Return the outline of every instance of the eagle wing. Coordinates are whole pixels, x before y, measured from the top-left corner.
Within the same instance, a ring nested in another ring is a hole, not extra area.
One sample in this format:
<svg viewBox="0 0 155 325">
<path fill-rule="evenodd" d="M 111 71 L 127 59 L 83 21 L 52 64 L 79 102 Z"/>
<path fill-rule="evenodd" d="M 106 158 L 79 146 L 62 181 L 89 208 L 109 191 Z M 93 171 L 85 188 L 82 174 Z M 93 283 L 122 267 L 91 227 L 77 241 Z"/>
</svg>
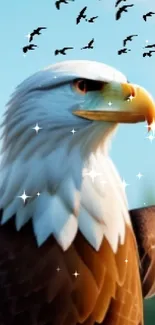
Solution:
<svg viewBox="0 0 155 325">
<path fill-rule="evenodd" d="M 148 298 L 154 295 L 155 295 L 155 206 L 151 206 L 151 207 L 136 209 L 130 211 L 131 218 L 138 244 L 139 253 L 141 261 L 141 271 L 142 283 L 143 293 L 144 297 Z"/>
<path fill-rule="evenodd" d="M 74 325 L 78 324 L 91 325 L 97 322 L 107 325 L 135 325 L 142 324 L 143 315 L 142 306 L 141 288 L 139 274 L 139 268 L 135 240 L 132 229 L 128 226 L 126 229 L 126 235 L 125 244 L 119 245 L 116 255 L 105 237 L 98 252 L 94 250 L 79 231 L 74 242 L 67 251 L 64 252 L 52 236 L 39 248 L 37 247 L 32 228 L 30 223 L 23 227 L 20 232 L 16 232 L 13 221 L 9 221 L 8 223 L 0 227 L 0 293 L 1 299 L 0 301 L 1 321 L 8 324 L 22 325 L 32 325 L 36 324 L 45 325 L 51 324 Z"/>
</svg>

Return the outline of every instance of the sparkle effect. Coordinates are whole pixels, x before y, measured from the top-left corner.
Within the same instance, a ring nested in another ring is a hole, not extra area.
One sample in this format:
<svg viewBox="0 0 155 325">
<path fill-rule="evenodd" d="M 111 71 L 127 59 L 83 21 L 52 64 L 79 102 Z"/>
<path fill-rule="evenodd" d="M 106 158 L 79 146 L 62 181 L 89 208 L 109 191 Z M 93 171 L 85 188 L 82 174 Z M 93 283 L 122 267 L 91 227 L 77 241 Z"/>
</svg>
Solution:
<svg viewBox="0 0 155 325">
<path fill-rule="evenodd" d="M 58 272 L 60 272 L 61 268 L 60 270 L 59 265 L 56 270 Z"/>
<path fill-rule="evenodd" d="M 111 106 L 112 106 L 112 102 L 108 102 L 108 105 Z"/>
<path fill-rule="evenodd" d="M 40 128 L 38 124 L 39 123 L 37 123 L 34 128 L 31 129 L 34 129 L 36 132 L 37 134 L 39 130 L 43 128 Z"/>
<path fill-rule="evenodd" d="M 151 144 L 152 142 L 153 141 L 155 137 L 151 134 L 152 135 L 150 135 L 147 137 L 146 138 L 150 140 Z"/>
<path fill-rule="evenodd" d="M 78 132 L 73 129 L 69 132 L 72 132 L 73 136 L 75 132 Z"/>
<path fill-rule="evenodd" d="M 128 263 L 128 259 L 126 259 L 125 261 L 126 265 Z"/>
<path fill-rule="evenodd" d="M 40 192 L 38 192 L 37 194 L 38 198 L 40 196 Z"/>
<path fill-rule="evenodd" d="M 22 199 L 25 204 L 26 199 L 31 197 L 32 196 L 27 196 L 25 192 L 24 190 L 24 192 L 21 196 L 17 196 Z"/>
<path fill-rule="evenodd" d="M 127 183 L 126 182 L 123 178 L 122 184 L 124 189 L 128 186 L 130 185 Z"/>
<path fill-rule="evenodd" d="M 130 95 L 127 100 L 128 101 L 132 101 L 134 97 L 135 96 Z"/>
<path fill-rule="evenodd" d="M 80 275 L 76 270 L 73 274 L 76 278 Z"/>
<path fill-rule="evenodd" d="M 90 176 L 92 180 L 93 183 L 95 178 L 96 177 L 100 175 L 102 175 L 102 173 L 98 173 L 94 171 L 96 170 L 92 169 L 90 170 L 92 171 L 88 172 L 84 171 L 83 174 L 83 176 Z"/>
<path fill-rule="evenodd" d="M 139 178 L 139 181 L 143 175 L 139 172 L 136 176 Z"/>
<path fill-rule="evenodd" d="M 25 36 L 26 37 L 27 37 L 29 41 L 30 37 L 30 33 Z"/>
</svg>

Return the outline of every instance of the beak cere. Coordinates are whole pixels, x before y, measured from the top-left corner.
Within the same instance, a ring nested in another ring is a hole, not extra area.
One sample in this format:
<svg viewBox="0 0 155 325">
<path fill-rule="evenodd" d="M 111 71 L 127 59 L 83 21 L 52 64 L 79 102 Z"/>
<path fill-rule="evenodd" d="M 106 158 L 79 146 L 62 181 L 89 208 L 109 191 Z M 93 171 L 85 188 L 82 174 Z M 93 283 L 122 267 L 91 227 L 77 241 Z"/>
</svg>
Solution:
<svg viewBox="0 0 155 325">
<path fill-rule="evenodd" d="M 91 120 L 101 121 L 105 121 L 119 123 L 133 123 L 142 122 L 146 120 L 148 124 L 148 131 L 152 130 L 151 129 L 151 125 L 155 120 L 155 103 L 153 99 L 149 93 L 143 88 L 137 85 L 126 83 L 120 83 L 119 86 L 119 90 L 111 100 L 109 93 L 109 102 L 112 101 L 114 105 L 108 107 L 107 109 L 107 105 L 105 111 L 105 103 L 103 102 L 103 106 L 100 110 L 96 110 L 96 108 L 89 110 L 89 108 L 81 111 L 81 109 L 73 111 L 73 114 L 77 115 L 77 116 Z M 119 98 L 120 108 L 119 106 L 115 108 L 115 103 Z M 105 94 L 103 89 L 100 93 L 100 95 L 103 94 L 103 101 Z M 106 91 L 106 98 L 107 100 L 108 94 Z"/>
<path fill-rule="evenodd" d="M 131 97 L 129 96 L 135 97 L 135 90 L 133 85 L 126 83 L 122 83 L 121 86 L 123 94 L 124 100 L 128 100 L 127 99 Z"/>
</svg>

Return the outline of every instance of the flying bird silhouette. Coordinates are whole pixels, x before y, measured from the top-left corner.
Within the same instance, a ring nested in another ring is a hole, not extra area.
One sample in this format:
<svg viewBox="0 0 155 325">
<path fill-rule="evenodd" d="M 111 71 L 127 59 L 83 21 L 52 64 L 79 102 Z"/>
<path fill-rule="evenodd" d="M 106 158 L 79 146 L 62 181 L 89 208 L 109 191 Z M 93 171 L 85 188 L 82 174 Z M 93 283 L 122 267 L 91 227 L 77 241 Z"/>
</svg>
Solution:
<svg viewBox="0 0 155 325">
<path fill-rule="evenodd" d="M 36 46 L 37 48 L 38 46 L 34 44 L 30 44 L 24 47 L 22 48 L 24 49 L 22 49 L 24 53 L 28 52 L 30 50 L 34 50 Z"/>
<path fill-rule="evenodd" d="M 91 18 L 87 20 L 86 18 L 86 22 L 87 21 L 90 23 L 94 23 L 94 20 L 98 18 L 98 16 L 93 16 L 95 17 L 91 17 Z"/>
<path fill-rule="evenodd" d="M 126 37 L 123 41 L 123 46 L 125 47 L 127 42 L 130 41 L 132 41 L 132 38 L 138 36 L 137 34 L 132 34 L 134 35 L 130 35 Z"/>
<path fill-rule="evenodd" d="M 116 20 L 119 20 L 120 19 L 123 12 L 128 12 L 127 8 L 133 7 L 135 5 L 133 4 L 129 5 L 125 5 L 119 8 L 117 12 L 116 13 Z"/>
<path fill-rule="evenodd" d="M 91 45 L 94 43 L 94 37 L 87 45 L 81 48 L 81 50 L 86 49 L 92 49 L 95 48 Z"/>
<path fill-rule="evenodd" d="M 128 0 L 117 0 L 115 6 L 116 7 L 122 2 L 126 2 Z"/>
<path fill-rule="evenodd" d="M 151 48 L 155 47 L 155 44 L 150 44 L 148 45 L 147 45 L 143 48 Z"/>
<path fill-rule="evenodd" d="M 149 56 L 150 57 L 151 57 L 153 52 L 155 52 L 155 50 L 150 50 L 152 51 L 146 52 L 143 53 L 143 57 Z"/>
<path fill-rule="evenodd" d="M 86 18 L 86 14 L 85 16 L 84 14 L 87 8 L 87 6 L 85 6 L 80 12 L 76 19 L 76 24 L 79 24 L 82 18 L 85 19 Z"/>
<path fill-rule="evenodd" d="M 62 55 L 66 55 L 65 51 L 71 49 L 73 49 L 73 47 L 65 47 L 61 49 L 56 49 L 55 51 L 55 55 L 62 54 Z"/>
<path fill-rule="evenodd" d="M 58 10 L 60 10 L 60 7 L 61 3 L 68 4 L 68 1 L 66 0 L 59 0 L 55 2 L 55 5 Z"/>
<path fill-rule="evenodd" d="M 118 51 L 118 55 L 120 55 L 124 53 L 128 53 L 127 52 L 132 50 L 130 49 L 124 48 L 119 50 Z"/>
<path fill-rule="evenodd" d="M 30 42 L 32 41 L 34 36 L 37 35 L 41 35 L 41 30 L 44 29 L 48 29 L 45 27 L 39 27 L 36 29 L 34 29 L 32 33 L 30 33 L 29 43 Z"/>
<path fill-rule="evenodd" d="M 145 21 L 147 21 L 147 17 L 150 17 L 155 14 L 155 12 L 151 12 L 151 11 L 143 15 L 144 22 Z"/>
</svg>

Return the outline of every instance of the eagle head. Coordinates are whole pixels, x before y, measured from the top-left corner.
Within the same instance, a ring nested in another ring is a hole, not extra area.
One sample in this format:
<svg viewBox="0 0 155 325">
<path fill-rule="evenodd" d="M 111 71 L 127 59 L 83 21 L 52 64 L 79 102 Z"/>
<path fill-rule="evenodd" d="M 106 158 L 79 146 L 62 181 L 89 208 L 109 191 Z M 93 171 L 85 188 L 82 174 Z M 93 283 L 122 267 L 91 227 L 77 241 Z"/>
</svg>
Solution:
<svg viewBox="0 0 155 325">
<path fill-rule="evenodd" d="M 52 234 L 65 251 L 73 241 L 79 228 L 90 243 L 95 249 L 99 249 L 104 234 L 108 239 L 115 251 L 120 237 L 123 243 L 124 233 L 123 221 L 129 222 L 126 199 L 122 189 L 114 189 L 114 182 L 121 182 L 107 154 L 107 141 L 113 133 L 118 123 L 133 123 L 147 121 L 150 126 L 155 116 L 155 107 L 154 102 L 150 94 L 140 86 L 129 83 L 124 75 L 115 69 L 102 63 L 87 61 L 65 61 L 53 65 L 33 75 L 20 84 L 16 89 L 7 105 L 2 125 L 3 129 L 0 172 L 0 207 L 3 211 L 1 222 L 2 225 L 14 216 L 16 229 L 20 230 L 31 218 L 38 245 L 42 244 Z M 84 178 L 84 171 L 95 167 L 104 177 L 108 185 L 107 189 L 98 182 L 93 184 L 88 176 Z M 115 231 L 109 231 L 114 207 L 117 214 Z M 27 198 L 24 204 L 21 198 L 23 192 L 27 194 Z M 36 124 L 41 128 L 37 133 L 34 128 Z M 110 203 L 112 199 L 114 203 L 112 208 Z M 120 203 L 119 207 L 117 202 L 118 198 Z M 75 134 L 71 133 L 74 128 Z"/>
</svg>

